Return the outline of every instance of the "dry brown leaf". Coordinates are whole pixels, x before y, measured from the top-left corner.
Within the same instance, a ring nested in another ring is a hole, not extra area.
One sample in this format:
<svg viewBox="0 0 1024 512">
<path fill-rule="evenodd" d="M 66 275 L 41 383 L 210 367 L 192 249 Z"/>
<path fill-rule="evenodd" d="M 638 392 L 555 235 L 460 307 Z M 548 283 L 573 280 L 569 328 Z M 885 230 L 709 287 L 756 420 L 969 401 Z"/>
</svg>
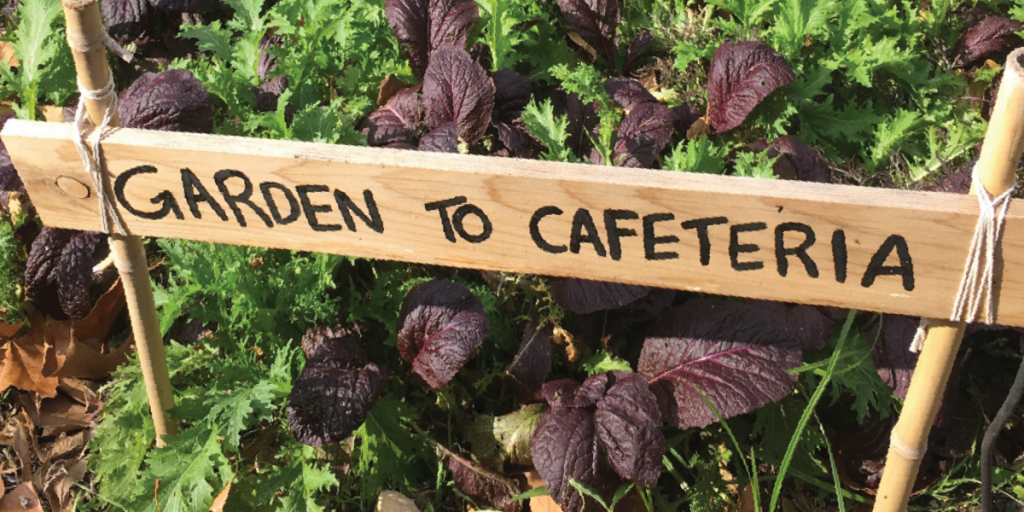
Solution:
<svg viewBox="0 0 1024 512">
<path fill-rule="evenodd" d="M 37 426 L 43 429 L 42 436 L 48 437 L 93 426 L 93 420 L 99 408 L 81 404 L 63 395 L 59 395 L 55 398 L 44 400 L 39 409 L 39 419 Z"/>
<path fill-rule="evenodd" d="M 10 324 L 0 323 L 0 339 L 13 337 L 24 325 L 24 322 L 16 324 L 12 325 Z"/>
<path fill-rule="evenodd" d="M 0 501 L 0 512 L 44 512 L 37 494 L 32 483 L 27 481 L 17 487 L 10 493 L 4 496 Z"/>
<path fill-rule="evenodd" d="M 44 488 L 52 510 L 70 511 L 74 503 L 74 495 L 73 490 L 76 484 L 84 479 L 87 469 L 87 462 L 83 459 L 77 460 L 60 460 L 50 466 L 45 479 Z"/>
<path fill-rule="evenodd" d="M 14 418 L 15 428 L 13 438 L 13 447 L 21 465 L 21 476 L 23 482 L 32 482 L 36 479 L 32 468 L 33 460 L 32 455 L 34 451 L 35 441 L 33 434 L 33 430 L 24 415 L 20 415 Z"/>
<path fill-rule="evenodd" d="M 72 435 L 65 435 L 60 437 L 43 447 L 38 455 L 40 459 L 45 462 L 52 462 L 59 459 L 72 458 L 78 458 L 82 453 L 80 452 L 92 438 L 94 433 L 91 428 L 86 430 L 82 430 Z"/>
<path fill-rule="evenodd" d="M 90 381 L 86 381 L 78 379 L 61 377 L 59 380 L 58 389 L 73 399 L 84 405 L 99 404 L 96 392 L 98 384 Z"/>
<path fill-rule="evenodd" d="M 13 67 L 19 67 L 19 61 L 16 56 L 13 48 L 8 42 L 4 41 L 0 41 L 0 60 L 7 62 L 8 66 Z"/>
<path fill-rule="evenodd" d="M 377 102 L 379 106 L 384 106 L 396 93 L 410 86 L 405 83 L 392 74 L 388 74 L 384 79 L 379 86 Z"/>
<path fill-rule="evenodd" d="M 232 486 L 233 480 L 228 482 L 228 483 L 217 496 L 211 506 L 208 512 L 223 512 L 224 508 L 229 496 Z"/>
<path fill-rule="evenodd" d="M 42 111 L 44 119 L 48 122 L 63 123 L 64 121 L 64 109 L 62 106 L 48 105 L 44 105 L 39 109 Z"/>
<path fill-rule="evenodd" d="M 46 377 L 43 372 L 45 361 L 45 333 L 48 323 L 40 314 L 35 314 L 30 331 L 23 336 L 11 339 L 3 346 L 0 370 L 0 393 L 10 387 L 15 387 L 22 390 L 35 392 L 43 396 L 50 397 L 56 396 L 58 381 L 56 377 Z"/>
<path fill-rule="evenodd" d="M 531 512 L 563 512 L 563 509 L 548 495 L 529 498 L 529 505 Z M 530 489 L 534 489 L 545 485 L 543 481 L 534 469 L 525 473 L 527 484 Z"/>
</svg>

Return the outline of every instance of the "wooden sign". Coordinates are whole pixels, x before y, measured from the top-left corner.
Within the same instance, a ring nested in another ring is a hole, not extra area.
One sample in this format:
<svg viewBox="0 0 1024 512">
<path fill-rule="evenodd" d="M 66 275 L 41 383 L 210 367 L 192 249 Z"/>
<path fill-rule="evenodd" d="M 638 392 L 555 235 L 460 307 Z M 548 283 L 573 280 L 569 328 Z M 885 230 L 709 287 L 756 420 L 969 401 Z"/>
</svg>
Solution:
<svg viewBox="0 0 1024 512">
<path fill-rule="evenodd" d="M 950 313 L 979 211 L 976 198 L 968 196 L 509 159 L 230 137 L 118 129 L 106 137 L 102 147 L 116 204 L 132 234 L 309 251 L 459 267 L 584 278 L 729 295 L 931 317 Z M 71 125 L 11 120 L 4 129 L 2 138 L 43 222 L 50 227 L 100 230 L 97 199 L 72 139 Z M 1012 203 L 1003 240 L 997 322 L 1024 327 L 1024 212 L 1020 203 Z"/>
</svg>

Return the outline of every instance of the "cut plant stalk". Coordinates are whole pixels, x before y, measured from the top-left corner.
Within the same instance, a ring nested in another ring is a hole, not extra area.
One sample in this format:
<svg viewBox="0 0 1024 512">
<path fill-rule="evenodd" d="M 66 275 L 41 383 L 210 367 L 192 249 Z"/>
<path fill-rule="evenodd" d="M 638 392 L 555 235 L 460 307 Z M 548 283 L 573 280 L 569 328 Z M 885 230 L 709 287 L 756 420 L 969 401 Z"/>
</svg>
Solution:
<svg viewBox="0 0 1024 512">
<path fill-rule="evenodd" d="M 933 319 L 911 381 L 902 412 L 893 430 L 893 438 L 900 440 L 903 446 L 897 449 L 890 443 L 885 468 L 877 495 L 874 512 L 893 512 L 905 510 L 917 476 L 921 459 L 927 448 L 929 433 L 941 403 L 954 361 L 962 340 L 966 324 L 947 320 Z M 1024 149 L 1024 48 L 1019 48 L 1008 56 L 1003 78 L 981 153 L 977 163 L 981 184 L 994 196 L 1000 195 L 1013 186 L 1017 168 Z"/>
<path fill-rule="evenodd" d="M 109 234 L 114 263 L 123 282 L 133 331 L 156 433 L 158 447 L 163 445 L 162 436 L 177 433 L 177 425 L 166 412 L 174 406 L 173 397 L 151 284 L 145 250 L 140 237 Z M 70 44 L 80 85 L 87 90 L 100 90 L 106 86 L 110 77 L 104 40 L 105 30 L 96 0 L 61 0 L 66 19 L 68 40 L 75 44 Z M 110 100 L 99 101 L 86 99 L 85 106 L 88 116 L 94 126 L 100 126 Z M 116 112 L 109 125 L 113 127 L 120 125 Z M 88 49 L 83 53 L 75 48 Z"/>
</svg>

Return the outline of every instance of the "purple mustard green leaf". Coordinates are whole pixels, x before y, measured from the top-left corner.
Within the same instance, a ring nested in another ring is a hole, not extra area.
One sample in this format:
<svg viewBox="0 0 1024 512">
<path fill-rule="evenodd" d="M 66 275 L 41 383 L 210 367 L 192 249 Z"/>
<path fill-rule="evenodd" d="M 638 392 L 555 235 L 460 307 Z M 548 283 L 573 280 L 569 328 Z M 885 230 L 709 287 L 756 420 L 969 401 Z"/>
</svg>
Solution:
<svg viewBox="0 0 1024 512">
<path fill-rule="evenodd" d="M 617 166 L 636 168 L 651 168 L 657 160 L 657 156 L 668 144 L 674 131 L 674 119 L 670 110 L 659 103 L 640 103 L 635 106 L 621 122 L 616 133 L 616 142 L 613 149 L 613 160 Z"/>
<path fill-rule="evenodd" d="M 283 75 L 278 75 L 272 78 L 263 81 L 257 86 L 250 86 L 249 88 L 256 98 L 256 110 L 260 112 L 273 112 L 277 110 L 278 102 L 281 95 L 287 90 L 289 82 L 287 76 Z"/>
<path fill-rule="evenodd" d="M 554 407 L 544 413 L 531 442 L 531 455 L 534 466 L 544 483 L 551 498 L 566 512 L 580 512 L 584 506 L 584 500 L 569 481 L 573 479 L 599 489 L 607 488 L 608 472 L 600 466 L 599 441 L 593 412 L 587 409 Z"/>
<path fill-rule="evenodd" d="M 481 302 L 465 287 L 453 282 L 436 280 L 415 285 L 405 297 L 399 317 L 398 348 L 403 361 L 412 364 L 412 370 L 430 386 L 436 389 L 443 388 L 475 353 L 489 330 L 488 319 Z"/>
<path fill-rule="evenodd" d="M 736 43 L 724 42 L 715 52 L 708 75 L 708 118 L 715 133 L 721 133 L 738 127 L 756 106 L 773 91 L 793 81 L 794 75 L 790 66 L 783 57 L 762 42 L 745 41 Z"/>
<path fill-rule="evenodd" d="M 89 315 L 92 305 L 89 289 L 92 283 L 92 269 L 95 263 L 93 255 L 101 237 L 98 233 L 44 227 L 31 246 L 25 272 L 25 294 L 42 311 L 57 319 L 79 320 Z"/>
<path fill-rule="evenodd" d="M 387 378 L 387 372 L 367 360 L 365 353 L 353 335 L 340 338 L 330 338 L 314 344 L 313 356 L 307 357 L 306 365 L 295 382 L 287 400 L 286 413 L 290 430 L 299 442 L 312 446 L 320 446 L 336 443 L 345 439 L 364 422 L 368 413 L 383 392 Z"/>
<path fill-rule="evenodd" d="M 507 152 L 504 156 L 516 158 L 533 159 L 537 157 L 543 149 L 539 142 L 531 136 L 524 123 L 517 118 L 514 122 L 497 121 L 493 121 L 492 124 L 498 131 L 498 138 Z"/>
<path fill-rule="evenodd" d="M 699 111 L 697 111 L 691 104 L 687 103 L 671 109 L 675 130 L 680 132 L 685 135 L 691 126 L 703 116 Z"/>
<path fill-rule="evenodd" d="M 625 306 L 647 295 L 651 289 L 643 286 L 570 278 L 558 278 L 551 281 L 550 289 L 553 300 L 558 304 L 572 313 L 585 314 L 597 311 L 610 310 Z"/>
<path fill-rule="evenodd" d="M 621 16 L 619 0 L 558 0 L 558 5 L 567 24 L 589 45 L 610 65 L 614 63 L 618 50 L 618 42 L 617 29 Z"/>
<path fill-rule="evenodd" d="M 495 87 L 494 104 L 492 119 L 496 121 L 512 122 L 520 117 L 524 109 L 531 99 L 531 90 L 529 78 L 525 76 L 508 69 L 501 69 L 493 74 L 492 79 Z"/>
<path fill-rule="evenodd" d="M 569 136 L 565 143 L 566 147 L 570 148 L 577 157 L 584 160 L 588 159 L 593 149 L 593 140 L 599 137 L 598 128 L 600 120 L 597 110 L 597 102 L 586 104 L 580 100 L 576 92 L 567 96 L 566 110 Z"/>
<path fill-rule="evenodd" d="M 458 137 L 470 145 L 474 144 L 482 138 L 490 122 L 494 103 L 494 85 L 484 69 L 472 59 L 464 49 L 452 46 L 444 46 L 433 53 L 424 77 L 422 98 L 425 108 L 427 125 L 432 131 L 446 123 L 455 122 L 458 126 Z"/>
<path fill-rule="evenodd" d="M 101 4 L 101 13 L 108 31 L 112 38 L 122 44 L 126 44 L 145 37 L 148 29 L 152 26 L 156 18 L 156 12 L 148 0 L 104 0 Z"/>
<path fill-rule="evenodd" d="M 385 146 L 397 142 L 412 142 L 422 120 L 422 107 L 419 96 L 420 86 L 403 89 L 390 98 L 386 104 L 370 114 L 366 122 L 364 133 L 367 137 L 368 144 L 372 146 Z"/>
<path fill-rule="evenodd" d="M 270 73 L 278 69 L 278 65 L 276 57 L 272 56 L 267 50 L 271 48 L 280 47 L 284 45 L 284 36 L 277 34 L 266 34 L 260 40 L 258 46 L 261 50 L 258 58 L 257 67 L 257 74 L 260 79 L 265 79 L 269 77 Z"/>
<path fill-rule="evenodd" d="M 616 104 L 627 111 L 632 110 L 641 104 L 646 103 L 657 103 L 656 99 L 639 81 L 624 77 L 614 77 L 607 79 L 604 83 L 604 88 L 612 98 Z"/>
<path fill-rule="evenodd" d="M 432 131 L 427 133 L 421 138 L 417 149 L 421 151 L 439 152 L 446 153 L 458 153 L 458 126 L 453 121 L 442 125 Z"/>
<path fill-rule="evenodd" d="M 653 42 L 654 38 L 651 32 L 645 29 L 636 34 L 628 47 L 626 59 L 623 66 L 624 72 L 628 72 L 632 68 L 632 64 L 648 49 Z"/>
<path fill-rule="evenodd" d="M 611 373 L 609 380 L 612 382 L 606 394 L 598 401 L 595 416 L 597 432 L 612 467 L 620 477 L 649 489 L 656 485 L 661 473 L 662 459 L 666 449 L 664 436 L 660 429 L 661 417 L 656 397 L 649 389 L 647 381 L 636 373 L 619 371 Z"/>
<path fill-rule="evenodd" d="M 773 168 L 776 174 L 785 179 L 791 179 L 814 182 L 832 183 L 832 168 L 829 164 L 827 158 L 819 151 L 807 145 L 790 135 L 784 135 L 775 139 L 769 146 L 768 157 L 782 156 L 776 162 Z"/>
<path fill-rule="evenodd" d="M 910 347 L 919 325 L 919 319 L 900 315 L 885 314 L 872 328 L 867 335 L 867 340 L 871 348 L 871 355 L 879 376 L 898 398 L 905 399 L 918 358 L 918 354 L 911 352 Z"/>
<path fill-rule="evenodd" d="M 702 428 L 718 421 L 718 417 L 706 404 L 702 394 L 727 418 L 746 413 L 787 396 L 797 378 L 786 371 L 802 364 L 802 352 L 788 324 L 769 308 L 719 299 L 692 299 L 682 306 L 670 309 L 649 331 L 638 363 L 638 373 L 647 379 L 658 401 L 664 421 L 681 429 L 696 427 Z"/>
<path fill-rule="evenodd" d="M 1021 45 L 1023 40 L 1017 34 L 1024 26 L 1020 21 L 993 15 L 984 18 L 965 32 L 958 44 L 961 64 L 965 66 L 973 63 L 990 54 L 1008 51 Z"/>
<path fill-rule="evenodd" d="M 502 512 L 521 512 L 523 501 L 512 499 L 522 492 L 520 485 L 515 481 L 501 474 L 487 469 L 448 450 L 444 450 L 443 456 L 447 466 L 453 473 L 453 480 L 457 489 L 465 495 L 473 499 L 476 505 L 489 510 L 498 510 Z"/>
<path fill-rule="evenodd" d="M 605 393 L 608 385 L 608 374 L 597 374 L 587 379 L 582 385 L 571 379 L 562 379 L 546 383 L 541 389 L 540 395 L 553 407 L 568 408 L 588 408 L 594 406 Z"/>
<path fill-rule="evenodd" d="M 547 326 L 539 330 L 535 324 L 531 323 L 526 326 L 518 353 L 505 371 L 523 391 L 519 394 L 527 397 L 535 395 L 542 387 L 551 370 L 552 364 L 552 353 L 551 346 L 553 335 L 553 326 Z"/>
<path fill-rule="evenodd" d="M 153 73 L 147 73 L 135 80 L 130 87 L 120 94 L 118 104 L 122 126 L 129 128 L 138 128 L 154 130 L 205 133 L 211 133 L 213 124 L 211 99 L 204 86 L 189 71 L 179 69 Z"/>
<path fill-rule="evenodd" d="M 430 49 L 428 9 L 428 0 L 385 0 L 385 14 L 391 28 L 398 40 L 403 53 L 409 62 L 413 74 L 422 79 L 428 64 Z"/>
<path fill-rule="evenodd" d="M 429 39 L 431 47 L 431 57 L 433 52 L 444 46 L 450 45 L 462 49 L 466 48 L 468 36 L 479 15 L 477 4 L 472 0 L 429 0 Z"/>
</svg>

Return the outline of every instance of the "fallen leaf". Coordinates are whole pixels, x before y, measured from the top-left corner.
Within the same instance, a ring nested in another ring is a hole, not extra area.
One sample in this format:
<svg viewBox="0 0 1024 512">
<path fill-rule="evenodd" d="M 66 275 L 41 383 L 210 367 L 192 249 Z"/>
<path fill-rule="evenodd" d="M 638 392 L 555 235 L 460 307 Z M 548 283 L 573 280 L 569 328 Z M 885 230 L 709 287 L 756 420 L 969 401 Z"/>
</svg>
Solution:
<svg viewBox="0 0 1024 512">
<path fill-rule="evenodd" d="M 15 425 L 13 440 L 13 447 L 21 464 L 21 474 L 23 482 L 32 482 L 36 479 L 32 469 L 33 458 L 32 457 L 34 441 L 32 429 L 28 424 L 28 420 L 22 415 L 13 418 Z"/>
<path fill-rule="evenodd" d="M 45 479 L 44 488 L 52 510 L 68 511 L 72 509 L 75 495 L 72 491 L 77 483 L 83 480 L 87 470 L 87 461 L 83 459 L 77 460 L 60 460 L 50 466 Z"/>
<path fill-rule="evenodd" d="M 0 499 L 0 512 L 43 512 L 40 501 L 34 487 L 31 482 L 26 481 L 20 485 L 11 492 Z"/>
<path fill-rule="evenodd" d="M 415 504 L 413 500 L 400 493 L 395 491 L 385 490 L 379 496 L 375 512 L 421 512 Z"/>
<path fill-rule="evenodd" d="M 6 61 L 9 67 L 19 67 L 19 61 L 17 58 L 13 49 L 9 43 L 5 41 L 0 41 L 0 60 Z"/>
<path fill-rule="evenodd" d="M 232 486 L 232 481 L 229 481 L 228 483 L 217 496 L 214 501 L 210 508 L 209 512 L 223 512 L 224 508 L 229 496 Z"/>
<path fill-rule="evenodd" d="M 90 429 L 86 430 L 82 430 L 72 435 L 63 435 L 44 447 L 39 454 L 39 458 L 46 462 L 52 462 L 56 460 L 68 458 L 68 454 L 73 456 L 69 458 L 76 458 L 80 453 L 74 453 L 85 447 L 91 439 L 93 435 L 93 431 Z"/>
<path fill-rule="evenodd" d="M 529 508 L 531 512 L 563 512 L 563 509 L 548 495 L 533 497 L 529 499 Z M 525 473 L 528 488 L 534 489 L 545 485 L 536 470 L 532 470 Z"/>
<path fill-rule="evenodd" d="M 0 351 L 0 363 L 0 393 L 10 387 L 14 387 L 26 391 L 32 391 L 46 397 L 55 397 L 58 381 L 56 377 L 48 377 L 42 372 L 45 361 L 45 331 L 47 327 L 47 323 L 39 313 L 33 318 L 31 330 L 22 337 L 10 339 Z"/>
<path fill-rule="evenodd" d="M 47 122 L 64 123 L 64 108 L 61 106 L 49 105 L 45 105 L 41 107 L 44 118 Z"/>
</svg>

